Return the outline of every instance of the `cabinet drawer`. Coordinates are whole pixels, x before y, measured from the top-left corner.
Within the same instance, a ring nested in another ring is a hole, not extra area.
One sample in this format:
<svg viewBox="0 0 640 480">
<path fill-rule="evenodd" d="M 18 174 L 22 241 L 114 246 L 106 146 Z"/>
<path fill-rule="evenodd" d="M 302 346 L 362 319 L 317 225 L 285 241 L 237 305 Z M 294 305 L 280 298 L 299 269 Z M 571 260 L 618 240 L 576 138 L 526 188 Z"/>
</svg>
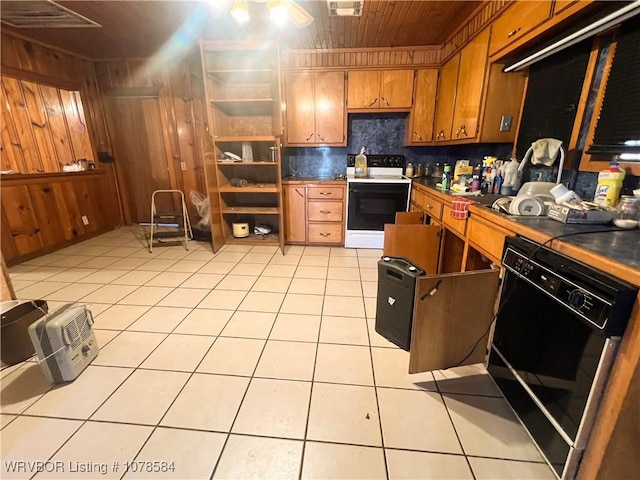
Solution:
<svg viewBox="0 0 640 480">
<path fill-rule="evenodd" d="M 312 187 L 308 187 L 307 191 L 307 195 L 309 199 L 344 199 L 344 187 L 330 187 L 314 186 Z"/>
<path fill-rule="evenodd" d="M 309 201 L 307 214 L 309 222 L 341 222 L 343 219 L 343 214 L 344 206 L 343 202 L 327 201 Z"/>
<path fill-rule="evenodd" d="M 442 216 L 443 204 L 438 200 L 428 195 L 424 194 L 423 193 L 421 206 L 426 213 L 437 220 L 441 220 Z"/>
<path fill-rule="evenodd" d="M 341 224 L 318 223 L 308 224 L 308 243 L 324 243 L 339 244 L 343 243 L 343 225 Z"/>
<path fill-rule="evenodd" d="M 467 232 L 467 236 L 469 241 L 475 248 L 483 253 L 488 257 L 495 262 L 500 264 L 504 245 L 504 241 L 507 236 L 512 236 L 513 232 L 499 228 L 492 224 L 487 223 L 484 219 L 480 219 L 475 217 L 470 217 L 468 221 Z"/>
<path fill-rule="evenodd" d="M 493 24 L 489 50 L 489 54 L 492 55 L 518 39 L 537 26 L 541 24 L 549 18 L 551 10 L 551 0 L 543 1 L 519 1 L 512 6 L 497 20 Z"/>
<path fill-rule="evenodd" d="M 451 216 L 452 208 L 445 205 L 443 208 L 442 219 L 443 223 L 452 230 L 458 233 L 463 236 L 465 235 L 467 220 L 465 219 L 463 220 L 454 218 Z"/>
</svg>

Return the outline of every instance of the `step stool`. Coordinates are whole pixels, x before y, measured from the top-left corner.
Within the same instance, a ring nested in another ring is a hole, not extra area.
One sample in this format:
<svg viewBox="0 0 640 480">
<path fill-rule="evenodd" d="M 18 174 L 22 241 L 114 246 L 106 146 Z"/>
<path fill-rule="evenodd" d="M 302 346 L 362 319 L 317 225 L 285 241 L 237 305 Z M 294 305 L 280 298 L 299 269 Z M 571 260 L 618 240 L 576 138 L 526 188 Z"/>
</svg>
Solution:
<svg viewBox="0 0 640 480">
<path fill-rule="evenodd" d="M 173 245 L 180 238 L 186 250 L 189 250 L 187 242 L 193 238 L 193 234 L 185 202 L 184 193 L 180 190 L 157 190 L 153 192 L 151 202 L 151 218 L 149 240 L 149 251 L 152 252 L 153 246 L 162 246 Z M 156 196 L 170 196 L 175 206 L 176 199 L 180 206 L 180 211 L 168 212 L 158 212 L 156 205 Z M 159 230 L 158 227 L 169 228 L 171 229 Z M 174 239 L 167 243 L 166 239 Z M 168 227 L 167 223 L 173 224 Z"/>
</svg>

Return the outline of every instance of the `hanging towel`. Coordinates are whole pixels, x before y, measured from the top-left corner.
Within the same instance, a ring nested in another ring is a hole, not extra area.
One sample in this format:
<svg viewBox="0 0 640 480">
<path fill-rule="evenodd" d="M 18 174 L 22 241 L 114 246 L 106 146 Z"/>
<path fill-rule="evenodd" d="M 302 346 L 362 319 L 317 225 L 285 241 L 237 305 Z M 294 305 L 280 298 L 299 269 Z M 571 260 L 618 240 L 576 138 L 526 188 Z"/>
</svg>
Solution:
<svg viewBox="0 0 640 480">
<path fill-rule="evenodd" d="M 468 218 L 468 209 L 469 205 L 475 204 L 480 202 L 466 198 L 455 198 L 452 202 L 452 209 L 450 213 L 452 218 L 463 220 Z"/>
<path fill-rule="evenodd" d="M 551 138 L 543 138 L 532 143 L 533 153 L 532 151 L 531 163 L 535 165 L 540 165 L 551 166 L 555 162 L 561 147 L 563 141 Z"/>
</svg>

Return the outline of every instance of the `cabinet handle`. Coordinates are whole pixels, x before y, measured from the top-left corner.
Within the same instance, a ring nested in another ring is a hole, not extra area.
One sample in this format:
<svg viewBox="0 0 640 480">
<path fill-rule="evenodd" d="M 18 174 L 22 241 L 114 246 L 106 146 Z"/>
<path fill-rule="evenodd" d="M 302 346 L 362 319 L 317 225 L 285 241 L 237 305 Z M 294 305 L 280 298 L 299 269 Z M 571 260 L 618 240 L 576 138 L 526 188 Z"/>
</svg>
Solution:
<svg viewBox="0 0 640 480">
<path fill-rule="evenodd" d="M 513 30 L 508 32 L 507 34 L 508 38 L 510 38 L 518 33 L 521 29 L 521 27 L 519 27 Z"/>
<path fill-rule="evenodd" d="M 314 133 L 312 132 L 306 139 L 306 141 L 308 141 L 313 137 Z"/>
<path fill-rule="evenodd" d="M 433 206 L 429 204 L 426 204 L 426 207 L 429 209 L 433 209 Z"/>
<path fill-rule="evenodd" d="M 466 129 L 466 127 L 464 124 L 460 126 L 459 132 L 465 136 L 468 136 Z"/>
<path fill-rule="evenodd" d="M 325 140 L 320 134 L 317 134 L 317 135 L 322 142 L 326 141 Z"/>
<path fill-rule="evenodd" d="M 297 189 L 295 189 L 295 191 L 300 197 L 304 197 L 304 195 Z"/>
<path fill-rule="evenodd" d="M 437 138 L 438 139 L 444 139 L 442 140 L 446 139 L 444 130 L 442 130 L 438 133 Z"/>
<path fill-rule="evenodd" d="M 417 137 L 419 141 L 424 141 L 420 134 L 416 131 L 414 131 L 414 136 L 416 136 Z"/>
<path fill-rule="evenodd" d="M 332 212 L 330 211 L 320 211 L 321 214 L 329 214 Z"/>
<path fill-rule="evenodd" d="M 330 233 L 319 233 L 320 236 L 327 237 L 331 235 Z"/>
<path fill-rule="evenodd" d="M 390 106 L 389 102 L 383 97 L 380 97 L 383 102 L 384 100 L 384 103 L 388 106 Z"/>
<path fill-rule="evenodd" d="M 331 195 L 331 192 L 319 192 L 320 195 L 326 195 L 324 196 L 328 195 Z"/>
<path fill-rule="evenodd" d="M 377 97 L 375 98 L 369 103 L 368 107 L 369 107 L 373 106 L 377 101 L 378 99 Z"/>
</svg>

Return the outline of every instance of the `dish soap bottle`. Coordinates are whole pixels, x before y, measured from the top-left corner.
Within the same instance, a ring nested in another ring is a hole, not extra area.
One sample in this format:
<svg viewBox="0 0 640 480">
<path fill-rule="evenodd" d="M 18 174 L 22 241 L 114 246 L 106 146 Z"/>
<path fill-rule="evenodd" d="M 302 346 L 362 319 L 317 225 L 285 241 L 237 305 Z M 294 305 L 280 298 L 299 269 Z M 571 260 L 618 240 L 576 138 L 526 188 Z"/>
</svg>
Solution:
<svg viewBox="0 0 640 480">
<path fill-rule="evenodd" d="M 598 177 L 598 181 L 594 198 L 594 202 L 600 206 L 615 207 L 618 202 L 625 174 L 625 171 L 620 168 L 618 162 L 612 161 L 607 169 L 600 171 Z"/>
<path fill-rule="evenodd" d="M 363 146 L 360 152 L 355 158 L 355 178 L 366 178 L 368 174 L 367 159 L 365 152 L 365 147 Z"/>
<path fill-rule="evenodd" d="M 446 164 L 445 163 L 444 170 L 441 185 L 442 190 L 450 190 L 452 185 L 452 181 L 451 166 Z"/>
</svg>

